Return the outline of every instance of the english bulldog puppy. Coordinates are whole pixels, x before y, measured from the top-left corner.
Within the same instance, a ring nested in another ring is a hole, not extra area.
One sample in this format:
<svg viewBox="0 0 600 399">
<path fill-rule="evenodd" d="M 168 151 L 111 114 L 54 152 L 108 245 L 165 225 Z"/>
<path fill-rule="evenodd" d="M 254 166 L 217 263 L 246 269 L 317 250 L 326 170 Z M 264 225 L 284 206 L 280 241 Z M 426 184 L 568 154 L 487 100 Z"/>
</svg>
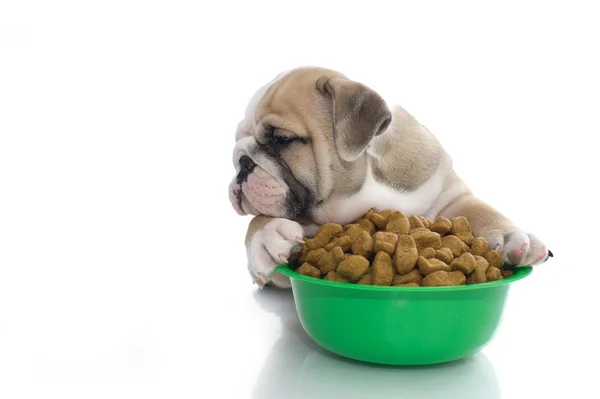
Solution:
<svg viewBox="0 0 600 399">
<path fill-rule="evenodd" d="M 491 248 L 500 252 L 506 263 L 514 265 L 535 265 L 545 262 L 551 254 L 539 239 L 515 225 L 504 215 L 472 194 L 469 188 L 453 170 L 452 159 L 433 134 L 400 106 L 390 107 L 379 94 L 364 84 L 353 80 L 336 71 L 314 67 L 304 67 L 282 73 L 259 89 L 251 99 L 237 128 L 232 160 L 237 172 L 229 185 L 229 199 L 239 215 L 256 215 L 250 222 L 246 237 L 248 267 L 251 277 L 260 288 L 269 283 L 281 288 L 290 288 L 289 278 L 273 271 L 275 267 L 286 262 L 305 236 L 312 236 L 320 225 L 327 222 L 346 224 L 361 217 L 371 208 L 400 210 L 406 215 L 420 215 L 433 220 L 439 215 L 449 218 L 464 216 L 469 220 L 475 235 L 486 237 Z"/>
</svg>

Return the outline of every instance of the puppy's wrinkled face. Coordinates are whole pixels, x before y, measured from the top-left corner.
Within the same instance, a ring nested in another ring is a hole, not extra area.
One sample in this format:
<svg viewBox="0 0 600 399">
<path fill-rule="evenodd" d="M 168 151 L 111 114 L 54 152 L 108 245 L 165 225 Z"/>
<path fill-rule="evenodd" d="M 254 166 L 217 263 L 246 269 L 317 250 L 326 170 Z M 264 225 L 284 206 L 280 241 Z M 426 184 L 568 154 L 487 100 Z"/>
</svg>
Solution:
<svg viewBox="0 0 600 399">
<path fill-rule="evenodd" d="M 291 219 L 309 219 L 315 221 L 316 209 L 323 204 L 334 194 L 354 192 L 359 189 L 364 177 L 365 164 L 362 155 L 371 138 L 382 131 L 389 123 L 389 111 L 382 99 L 365 86 L 351 81 L 337 72 L 320 68 L 304 68 L 281 74 L 257 91 L 247 107 L 245 117 L 238 125 L 233 157 L 236 174 L 230 183 L 229 196 L 234 209 L 240 214 L 260 214 Z"/>
</svg>

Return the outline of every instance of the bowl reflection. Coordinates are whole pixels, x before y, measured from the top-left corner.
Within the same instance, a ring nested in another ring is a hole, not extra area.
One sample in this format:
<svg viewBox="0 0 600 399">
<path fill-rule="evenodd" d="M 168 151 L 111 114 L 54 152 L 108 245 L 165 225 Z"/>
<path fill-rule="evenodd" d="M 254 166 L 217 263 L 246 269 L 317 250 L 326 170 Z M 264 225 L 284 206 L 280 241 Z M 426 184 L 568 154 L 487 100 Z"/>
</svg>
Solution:
<svg viewBox="0 0 600 399">
<path fill-rule="evenodd" d="M 254 297 L 262 309 L 279 317 L 282 323 L 282 335 L 272 349 L 255 383 L 252 397 L 256 399 L 305 398 L 323 398 L 342 397 L 347 399 L 356 398 L 426 398 L 430 399 L 454 397 L 495 399 L 500 397 L 499 383 L 493 366 L 483 353 L 478 353 L 468 358 L 446 364 L 418 368 L 402 367 L 390 367 L 360 363 L 337 356 L 321 348 L 304 332 L 297 315 L 292 292 L 269 288 L 255 291 Z"/>
</svg>

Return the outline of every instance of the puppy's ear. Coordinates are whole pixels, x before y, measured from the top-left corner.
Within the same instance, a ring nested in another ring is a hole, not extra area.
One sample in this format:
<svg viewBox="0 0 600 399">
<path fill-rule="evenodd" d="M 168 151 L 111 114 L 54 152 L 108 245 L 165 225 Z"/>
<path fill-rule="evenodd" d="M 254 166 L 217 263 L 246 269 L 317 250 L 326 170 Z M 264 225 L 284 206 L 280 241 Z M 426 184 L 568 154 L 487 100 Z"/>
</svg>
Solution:
<svg viewBox="0 0 600 399">
<path fill-rule="evenodd" d="M 332 105 L 334 139 L 338 153 L 343 160 L 351 162 L 355 160 L 362 154 L 373 137 L 382 133 L 389 125 L 391 121 L 391 113 L 382 97 L 374 91 L 363 84 L 339 77 L 330 78 L 323 76 L 317 80 L 316 86 L 320 92 L 331 99 Z"/>
</svg>

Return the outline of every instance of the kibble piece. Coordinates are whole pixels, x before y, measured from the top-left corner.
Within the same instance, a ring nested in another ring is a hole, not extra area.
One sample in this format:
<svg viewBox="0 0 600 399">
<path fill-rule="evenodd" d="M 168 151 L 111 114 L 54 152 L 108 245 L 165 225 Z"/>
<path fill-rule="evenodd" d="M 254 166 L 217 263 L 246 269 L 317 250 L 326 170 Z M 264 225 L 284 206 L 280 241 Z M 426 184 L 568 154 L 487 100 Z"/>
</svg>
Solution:
<svg viewBox="0 0 600 399">
<path fill-rule="evenodd" d="M 389 255 L 393 255 L 397 245 L 398 237 L 395 233 L 379 231 L 373 235 L 374 245 L 374 251 L 376 252 L 383 251 L 389 254 Z"/>
<path fill-rule="evenodd" d="M 403 235 L 398 237 L 398 241 L 395 254 L 394 255 L 395 265 L 396 271 L 400 274 L 405 274 L 411 271 L 415 266 L 417 262 L 418 256 L 418 251 L 414 240 L 412 236 Z"/>
<path fill-rule="evenodd" d="M 305 258 L 305 262 L 307 262 L 313 265 L 317 265 L 321 259 L 328 256 L 328 252 L 323 248 L 319 248 L 319 249 L 309 251 L 306 256 Z"/>
<path fill-rule="evenodd" d="M 474 255 L 484 256 L 486 253 L 490 251 L 490 249 L 488 241 L 483 237 L 478 237 L 473 240 L 471 247 L 470 253 Z"/>
<path fill-rule="evenodd" d="M 352 243 L 352 239 L 348 236 L 347 235 L 343 235 L 343 236 L 333 239 L 330 243 L 325 246 L 325 249 L 329 251 L 333 249 L 335 247 L 341 247 L 344 252 L 347 252 L 351 250 Z"/>
<path fill-rule="evenodd" d="M 349 228 L 345 231 L 340 234 L 342 234 L 349 237 L 351 241 L 355 240 L 357 236 L 361 235 L 364 230 L 362 226 L 357 223 L 355 224 L 351 224 Z"/>
<path fill-rule="evenodd" d="M 422 286 L 454 286 L 461 285 L 465 284 L 466 280 L 465 276 L 462 272 L 458 271 L 449 272 L 445 271 L 436 271 L 424 277 L 422 282 Z"/>
<path fill-rule="evenodd" d="M 452 226 L 450 231 L 450 235 L 451 234 L 456 236 L 467 245 L 471 245 L 474 238 L 472 230 L 470 225 L 467 219 L 463 216 L 459 216 L 451 219 Z"/>
<path fill-rule="evenodd" d="M 338 275 L 336 271 L 333 270 L 328 273 L 327 274 L 323 279 L 326 280 L 330 281 L 339 282 L 348 283 L 348 280 Z"/>
<path fill-rule="evenodd" d="M 436 250 L 430 247 L 427 247 L 419 251 L 419 256 L 421 256 L 427 259 L 431 258 L 436 257 Z"/>
<path fill-rule="evenodd" d="M 371 220 L 364 218 L 359 221 L 359 223 L 360 227 L 369 233 L 369 235 L 373 235 L 374 234 L 376 230 L 375 226 Z"/>
<path fill-rule="evenodd" d="M 476 284 L 485 283 L 487 280 L 486 276 L 486 272 L 489 266 L 489 265 L 486 259 L 480 256 L 474 256 L 476 263 L 475 270 L 468 276 L 467 281 L 468 284 Z"/>
<path fill-rule="evenodd" d="M 513 276 L 514 274 L 513 270 L 505 269 L 504 268 L 501 272 L 503 278 L 507 278 Z"/>
<path fill-rule="evenodd" d="M 443 236 L 449 233 L 451 229 L 452 225 L 452 224 L 449 219 L 439 216 L 438 216 L 433 223 L 429 226 L 430 230 L 437 233 L 441 236 Z"/>
<path fill-rule="evenodd" d="M 435 257 L 440 260 L 448 264 L 450 264 L 454 258 L 452 251 L 449 248 L 443 247 L 442 248 L 435 250 Z"/>
<path fill-rule="evenodd" d="M 475 270 L 476 265 L 476 261 L 474 257 L 471 253 L 465 253 L 458 258 L 453 260 L 450 266 L 451 266 L 452 270 L 457 270 L 462 272 L 465 274 L 469 274 Z"/>
<path fill-rule="evenodd" d="M 412 232 L 410 234 L 413 238 L 416 244 L 418 251 L 424 250 L 423 249 L 429 247 L 435 249 L 439 249 L 442 245 L 441 238 L 438 233 L 432 232 L 427 230 L 423 231 L 418 231 Z"/>
<path fill-rule="evenodd" d="M 396 284 L 393 286 L 398 287 L 420 287 L 420 284 L 416 283 L 413 283 L 412 282 L 408 283 Z"/>
<path fill-rule="evenodd" d="M 408 220 L 403 213 L 398 211 L 390 212 L 388 223 L 386 226 L 386 231 L 394 233 L 398 235 L 405 235 L 409 233 L 410 229 L 410 224 Z"/>
<path fill-rule="evenodd" d="M 353 255 L 360 255 L 366 257 L 373 252 L 374 248 L 374 240 L 368 232 L 363 230 L 363 232 L 355 238 L 351 248 Z"/>
<path fill-rule="evenodd" d="M 387 226 L 389 216 L 389 212 L 385 213 L 387 214 L 372 212 L 374 213 L 369 214 L 368 219 L 379 229 L 383 229 Z"/>
<path fill-rule="evenodd" d="M 429 229 L 431 222 L 431 221 L 422 216 L 418 216 L 419 219 L 425 228 Z"/>
<path fill-rule="evenodd" d="M 442 246 L 450 249 L 452 253 L 454 258 L 458 258 L 464 253 L 468 251 L 469 247 L 457 237 L 453 235 L 448 235 L 441 238 L 441 242 Z"/>
<path fill-rule="evenodd" d="M 357 255 L 350 255 L 347 259 L 343 260 L 339 265 L 336 271 L 342 277 L 352 282 L 356 282 L 365 274 L 366 274 L 369 267 L 369 261 L 365 257 Z"/>
<path fill-rule="evenodd" d="M 306 244 L 305 243 L 301 245 L 301 247 L 300 251 L 293 255 L 291 260 L 295 260 L 300 264 L 304 263 L 306 259 L 306 257 L 310 251 L 310 250 Z"/>
<path fill-rule="evenodd" d="M 501 272 L 499 268 L 490 266 L 486 271 L 486 275 L 487 281 L 492 281 L 499 280 L 503 278 Z"/>
<path fill-rule="evenodd" d="M 321 274 L 326 274 L 333 270 L 336 270 L 340 262 L 344 260 L 344 253 L 341 247 L 335 247 L 331 252 L 319 259 L 317 265 L 321 272 Z"/>
<path fill-rule="evenodd" d="M 490 266 L 491 267 L 495 267 L 499 268 L 504 265 L 504 262 L 502 257 L 499 252 L 495 250 L 491 250 L 484 255 L 484 257 L 488 262 Z"/>
<path fill-rule="evenodd" d="M 317 268 L 307 262 L 306 262 L 296 269 L 296 272 L 306 276 L 315 277 L 315 278 L 320 277 L 321 273 L 321 271 Z"/>
<path fill-rule="evenodd" d="M 426 228 L 425 227 L 420 219 L 416 216 L 413 215 L 408 218 L 408 220 L 410 225 L 410 229 L 422 228 Z"/>
<path fill-rule="evenodd" d="M 390 255 L 383 251 L 379 251 L 376 255 L 373 261 L 373 273 L 372 271 L 373 279 L 373 283 L 376 285 L 387 286 L 391 285 L 394 276 L 394 272 L 392 266 L 392 261 Z"/>
<path fill-rule="evenodd" d="M 423 258 L 421 255 L 418 259 L 418 267 L 421 273 L 426 276 L 434 272 L 439 271 L 446 271 L 450 272 L 451 270 L 450 266 L 438 259 L 434 258 L 428 259 Z"/>
<path fill-rule="evenodd" d="M 420 285 L 422 281 L 423 277 L 418 269 L 413 269 L 413 270 L 406 274 L 402 275 L 394 275 L 392 282 L 392 285 L 402 284 L 409 283 L 416 283 Z"/>
<path fill-rule="evenodd" d="M 343 231 L 343 227 L 341 225 L 333 223 L 324 223 L 318 230 L 315 235 L 312 239 L 306 239 L 305 241 L 307 245 L 310 249 L 315 249 L 322 248 L 329 243 L 334 236 Z"/>
<path fill-rule="evenodd" d="M 367 285 L 373 285 L 373 275 L 371 274 L 366 274 L 360 278 L 356 283 L 356 284 Z"/>
</svg>

